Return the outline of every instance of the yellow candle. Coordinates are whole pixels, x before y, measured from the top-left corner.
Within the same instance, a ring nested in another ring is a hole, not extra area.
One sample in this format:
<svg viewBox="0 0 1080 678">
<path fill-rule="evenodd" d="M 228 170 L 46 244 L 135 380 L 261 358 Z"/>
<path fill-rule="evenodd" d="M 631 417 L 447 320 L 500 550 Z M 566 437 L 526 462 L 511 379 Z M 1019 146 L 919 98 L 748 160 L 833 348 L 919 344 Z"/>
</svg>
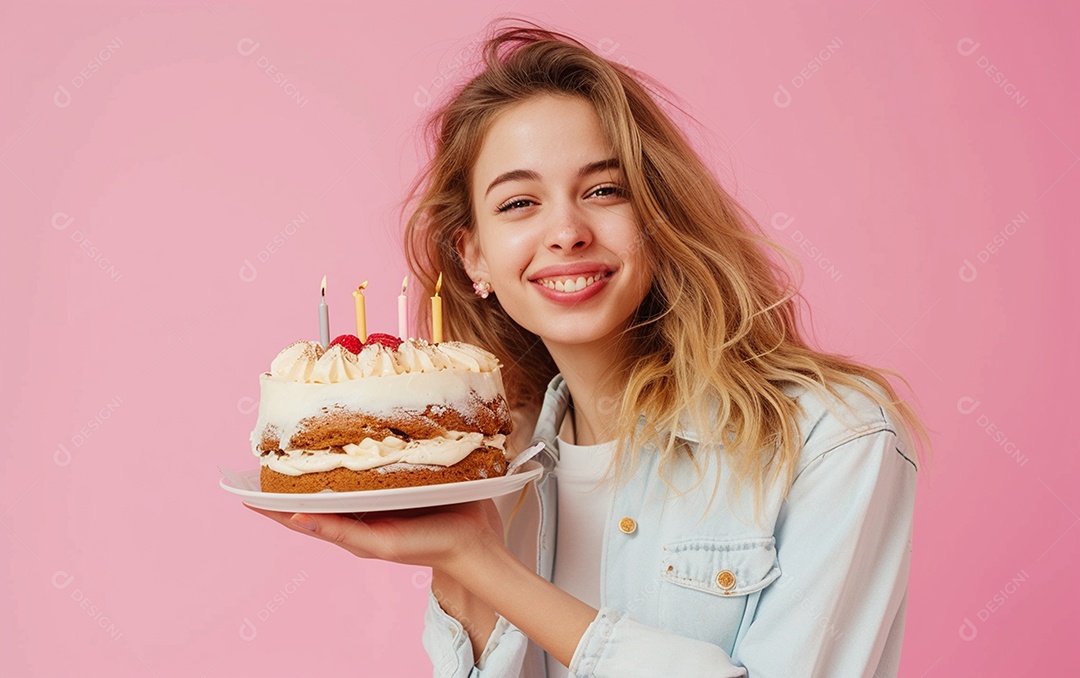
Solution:
<svg viewBox="0 0 1080 678">
<path fill-rule="evenodd" d="M 366 340 L 367 336 L 366 329 L 366 303 L 363 291 L 366 287 L 369 281 L 363 281 L 353 293 L 355 301 L 356 327 L 356 335 L 362 342 Z"/>
<path fill-rule="evenodd" d="M 442 334 L 442 301 L 439 295 L 441 288 L 442 275 L 440 272 L 435 288 L 435 294 L 431 297 L 432 309 L 432 339 L 433 343 L 439 343 L 443 341 Z"/>
</svg>

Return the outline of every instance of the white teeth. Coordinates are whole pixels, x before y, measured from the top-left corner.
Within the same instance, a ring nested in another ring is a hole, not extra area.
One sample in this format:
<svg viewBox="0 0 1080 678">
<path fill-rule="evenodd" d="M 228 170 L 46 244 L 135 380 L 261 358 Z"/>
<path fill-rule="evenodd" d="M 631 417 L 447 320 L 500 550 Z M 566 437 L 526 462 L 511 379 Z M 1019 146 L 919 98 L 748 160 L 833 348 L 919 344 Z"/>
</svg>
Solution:
<svg viewBox="0 0 1080 678">
<path fill-rule="evenodd" d="M 570 293 L 580 291 L 593 284 L 604 275 L 595 275 L 597 276 L 581 277 L 574 279 L 559 280 L 541 279 L 541 284 L 547 288 L 561 292 Z"/>
</svg>

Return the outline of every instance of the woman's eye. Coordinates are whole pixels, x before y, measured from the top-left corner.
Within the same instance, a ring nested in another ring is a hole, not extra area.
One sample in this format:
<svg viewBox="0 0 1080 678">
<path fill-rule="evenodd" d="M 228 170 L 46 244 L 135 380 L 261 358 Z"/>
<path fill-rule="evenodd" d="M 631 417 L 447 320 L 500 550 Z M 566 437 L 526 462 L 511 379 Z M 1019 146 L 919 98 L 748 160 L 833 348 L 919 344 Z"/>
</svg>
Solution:
<svg viewBox="0 0 1080 678">
<path fill-rule="evenodd" d="M 496 208 L 496 213 L 502 213 L 514 209 L 519 209 L 532 203 L 530 200 L 518 198 L 519 199 L 513 199 L 503 204 Z"/>
<path fill-rule="evenodd" d="M 603 186 L 596 189 L 592 194 L 601 197 L 615 196 L 622 198 L 626 198 L 628 195 L 628 191 L 620 186 L 614 185 L 607 186 Z"/>
<path fill-rule="evenodd" d="M 611 185 L 607 186 L 601 186 L 588 195 L 602 198 L 613 196 L 626 199 L 629 194 L 628 190 L 616 185 Z M 532 200 L 521 198 L 514 198 L 500 205 L 495 209 L 496 213 L 503 213 L 524 208 L 529 206 L 535 204 Z"/>
</svg>

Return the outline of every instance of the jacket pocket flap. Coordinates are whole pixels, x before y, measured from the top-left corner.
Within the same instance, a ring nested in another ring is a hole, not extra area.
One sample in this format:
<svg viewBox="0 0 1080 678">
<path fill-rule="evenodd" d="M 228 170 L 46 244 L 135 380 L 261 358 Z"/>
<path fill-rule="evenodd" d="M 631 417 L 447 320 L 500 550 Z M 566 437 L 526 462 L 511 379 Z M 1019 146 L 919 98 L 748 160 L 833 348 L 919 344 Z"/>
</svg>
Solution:
<svg viewBox="0 0 1080 678">
<path fill-rule="evenodd" d="M 781 573 L 776 554 L 774 537 L 735 540 L 689 539 L 671 543 L 664 547 L 661 574 L 662 578 L 679 585 L 723 596 L 745 595 L 762 589 L 779 577 Z"/>
</svg>

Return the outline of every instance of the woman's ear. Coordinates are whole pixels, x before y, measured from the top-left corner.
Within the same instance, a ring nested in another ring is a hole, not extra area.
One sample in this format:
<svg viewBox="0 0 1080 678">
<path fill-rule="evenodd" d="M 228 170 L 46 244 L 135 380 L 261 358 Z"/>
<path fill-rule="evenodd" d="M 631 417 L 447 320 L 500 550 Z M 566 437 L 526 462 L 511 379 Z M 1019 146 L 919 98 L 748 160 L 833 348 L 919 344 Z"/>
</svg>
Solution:
<svg viewBox="0 0 1080 678">
<path fill-rule="evenodd" d="M 455 240 L 455 247 L 467 274 L 475 282 L 490 281 L 487 263 L 474 232 L 463 228 L 458 231 Z"/>
</svg>

